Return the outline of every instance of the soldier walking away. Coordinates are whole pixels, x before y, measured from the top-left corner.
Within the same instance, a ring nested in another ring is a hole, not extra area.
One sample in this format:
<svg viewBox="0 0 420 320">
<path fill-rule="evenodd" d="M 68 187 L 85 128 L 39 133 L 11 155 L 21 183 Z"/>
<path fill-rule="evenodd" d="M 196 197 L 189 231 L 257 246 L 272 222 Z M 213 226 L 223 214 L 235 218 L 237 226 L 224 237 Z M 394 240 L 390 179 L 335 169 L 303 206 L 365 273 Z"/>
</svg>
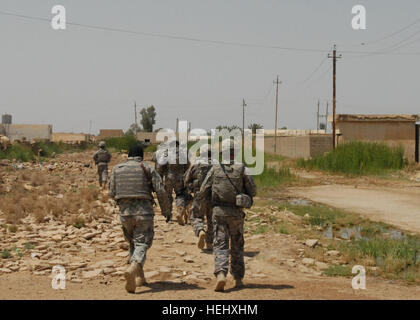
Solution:
<svg viewBox="0 0 420 320">
<path fill-rule="evenodd" d="M 179 142 L 175 141 L 165 145 L 176 149 L 175 157 L 173 160 L 168 153 L 167 147 L 159 151 L 161 153 L 156 152 L 156 169 L 161 176 L 164 177 L 164 182 L 172 212 L 173 197 L 172 193 L 174 192 L 176 196 L 175 200 L 176 206 L 176 219 L 180 225 L 184 225 L 188 220 L 186 207 L 188 203 L 188 195 L 184 185 L 184 175 L 190 164 L 180 164 Z M 168 161 L 165 163 L 160 160 L 165 156 Z"/>
<path fill-rule="evenodd" d="M 222 143 L 222 153 L 230 151 L 230 160 L 229 164 L 218 163 L 213 165 L 206 177 L 195 200 L 198 205 L 194 209 L 193 214 L 196 215 L 202 202 L 211 200 L 213 208 L 212 216 L 214 232 L 213 249 L 215 257 L 215 267 L 214 274 L 216 277 L 216 284 L 215 291 L 224 291 L 229 265 L 229 252 L 231 260 L 230 271 L 235 280 L 235 287 L 243 287 L 242 280 L 245 274 L 244 253 L 244 222 L 245 214 L 242 208 L 250 208 L 252 205 L 252 199 L 256 194 L 256 186 L 252 177 L 243 163 L 239 163 L 234 160 L 235 156 L 236 145 L 231 140 L 224 140 Z"/>
<path fill-rule="evenodd" d="M 108 164 L 110 161 L 112 156 L 108 150 L 106 150 L 106 145 L 104 141 L 101 141 L 99 144 L 100 149 L 95 153 L 93 157 L 94 161 L 98 168 L 99 184 L 101 188 L 105 188 L 108 178 Z"/>
<path fill-rule="evenodd" d="M 111 175 L 109 189 L 110 196 L 115 199 L 119 207 L 120 214 L 120 218 L 124 235 L 129 244 L 130 265 L 124 275 L 126 279 L 126 289 L 130 294 L 135 292 L 136 287 L 146 284 L 143 268 L 145 263 L 147 250 L 152 246 L 154 231 L 153 191 L 156 193 L 162 214 L 166 217 L 166 222 L 169 222 L 171 218 L 171 212 L 167 194 L 160 176 L 155 169 L 143 161 L 143 148 L 139 145 L 130 148 L 127 161 L 114 166 Z"/>
<path fill-rule="evenodd" d="M 196 214 L 194 214 L 194 207 L 198 205 L 193 199 L 191 209 L 191 223 L 195 233 L 199 239 L 197 244 L 199 249 L 204 249 L 204 245 L 206 245 L 206 249 L 210 251 L 213 249 L 213 233 L 212 212 L 211 201 L 202 201 L 201 203 L 200 210 L 196 210 Z M 212 166 L 211 149 L 208 144 L 202 146 L 200 149 L 200 155 L 190 167 L 185 174 L 184 184 L 188 191 L 197 195 L 204 180 Z M 207 227 L 205 230 L 204 219 L 206 219 Z"/>
</svg>

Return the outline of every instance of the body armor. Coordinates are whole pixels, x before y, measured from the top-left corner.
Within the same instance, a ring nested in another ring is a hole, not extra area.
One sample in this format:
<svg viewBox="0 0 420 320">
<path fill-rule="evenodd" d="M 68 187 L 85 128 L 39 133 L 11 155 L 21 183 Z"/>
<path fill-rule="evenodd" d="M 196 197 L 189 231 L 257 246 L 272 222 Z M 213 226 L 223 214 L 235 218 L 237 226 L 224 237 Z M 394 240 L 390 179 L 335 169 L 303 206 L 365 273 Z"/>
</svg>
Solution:
<svg viewBox="0 0 420 320">
<path fill-rule="evenodd" d="M 96 159 L 97 163 L 108 163 L 110 160 L 110 153 L 106 150 L 101 149 L 99 150 L 98 150 Z"/>
<path fill-rule="evenodd" d="M 242 191 L 243 189 L 243 177 L 245 168 L 243 164 L 236 164 L 232 165 L 224 165 L 225 171 L 223 169 L 220 165 L 213 165 L 214 174 L 214 178 L 212 188 L 212 202 L 213 206 L 236 206 L 236 197 L 238 194 L 237 190 Z M 225 176 L 228 175 L 229 179 Z"/>
<path fill-rule="evenodd" d="M 115 173 L 115 183 L 116 187 L 115 194 L 116 192 L 115 199 L 131 199 L 135 198 L 140 199 L 148 199 L 152 200 L 152 191 L 150 178 L 145 175 L 146 168 L 142 169 L 142 163 L 134 160 L 130 160 L 126 162 L 118 165 L 114 167 Z"/>
</svg>

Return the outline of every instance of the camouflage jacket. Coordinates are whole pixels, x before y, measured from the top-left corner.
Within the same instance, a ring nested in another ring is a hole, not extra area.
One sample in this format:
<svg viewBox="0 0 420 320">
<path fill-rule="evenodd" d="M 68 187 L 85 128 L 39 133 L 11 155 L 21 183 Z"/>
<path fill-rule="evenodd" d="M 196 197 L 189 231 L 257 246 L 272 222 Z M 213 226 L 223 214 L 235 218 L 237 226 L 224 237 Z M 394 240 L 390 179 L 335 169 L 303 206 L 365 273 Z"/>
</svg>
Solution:
<svg viewBox="0 0 420 320">
<path fill-rule="evenodd" d="M 211 202 L 213 184 L 214 182 L 214 174 L 215 166 L 220 166 L 220 164 L 214 164 L 208 173 L 195 199 L 197 203 L 204 202 Z M 254 180 L 252 176 L 248 174 L 248 170 L 246 167 L 242 176 L 243 182 L 243 190 L 239 190 L 253 198 L 256 194 L 256 186 Z M 233 206 L 221 206 L 215 205 L 213 208 L 213 215 L 226 216 L 238 216 L 244 213 L 241 208 Z M 224 168 L 228 168 L 234 164 L 226 164 Z M 199 206 L 193 210 L 200 210 Z"/>
<path fill-rule="evenodd" d="M 110 162 L 112 156 L 111 155 L 109 151 L 105 149 L 100 149 L 94 154 L 93 158 L 96 164 L 106 163 L 106 164 Z"/>
<path fill-rule="evenodd" d="M 169 199 L 163 183 L 161 177 L 156 170 L 146 163 L 142 161 L 142 159 L 138 157 L 133 158 L 129 157 L 127 161 L 120 164 L 116 166 L 112 169 L 110 180 L 109 189 L 109 195 L 115 199 L 117 195 L 117 184 L 119 180 L 117 176 L 119 171 L 124 169 L 124 167 L 132 166 L 137 164 L 139 165 L 143 164 L 145 170 L 146 178 L 149 184 L 143 188 L 142 192 L 148 189 L 148 196 L 147 200 L 153 199 L 152 192 L 153 191 L 156 193 L 159 204 L 163 215 L 167 217 L 171 215 Z M 140 174 L 143 174 L 143 170 L 139 170 Z M 125 199 L 119 198 L 123 201 Z"/>
</svg>

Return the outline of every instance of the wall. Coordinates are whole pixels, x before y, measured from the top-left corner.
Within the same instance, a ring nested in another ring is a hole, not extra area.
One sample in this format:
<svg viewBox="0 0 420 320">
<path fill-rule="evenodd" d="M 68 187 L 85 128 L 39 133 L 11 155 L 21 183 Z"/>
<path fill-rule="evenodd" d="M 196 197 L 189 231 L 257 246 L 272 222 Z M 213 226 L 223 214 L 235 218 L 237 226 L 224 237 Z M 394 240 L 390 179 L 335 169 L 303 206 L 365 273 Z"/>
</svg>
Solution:
<svg viewBox="0 0 420 320">
<path fill-rule="evenodd" d="M 322 154 L 332 149 L 332 139 L 331 135 L 304 135 L 300 136 L 277 136 L 277 150 L 276 154 L 287 157 L 292 158 L 309 158 L 317 155 Z M 270 153 L 274 153 L 274 146 L 275 136 L 264 136 L 264 147 L 265 152 Z"/>
<path fill-rule="evenodd" d="M 57 142 L 70 143 L 68 144 L 87 142 L 88 140 L 88 135 L 81 133 L 53 133 L 51 139 L 52 142 Z"/>
<path fill-rule="evenodd" d="M 21 140 L 26 139 L 27 141 L 42 140 L 50 140 L 52 133 L 52 125 L 38 125 L 16 124 L 12 124 L 8 125 L 1 125 L 5 131 L 7 137 L 12 141 L 17 140 Z"/>
<path fill-rule="evenodd" d="M 157 142 L 156 138 L 157 134 L 156 132 L 138 132 L 136 135 L 137 139 L 141 141 L 144 141 L 149 140 L 150 143 L 154 144 L 158 143 Z"/>
<path fill-rule="evenodd" d="M 338 143 L 348 141 L 359 141 L 382 142 L 393 147 L 401 145 L 404 149 L 406 158 L 411 162 L 415 161 L 415 150 L 416 146 L 415 133 L 415 122 L 401 121 L 348 121 L 344 122 L 337 122 L 337 128 L 341 134 L 338 138 Z"/>
</svg>

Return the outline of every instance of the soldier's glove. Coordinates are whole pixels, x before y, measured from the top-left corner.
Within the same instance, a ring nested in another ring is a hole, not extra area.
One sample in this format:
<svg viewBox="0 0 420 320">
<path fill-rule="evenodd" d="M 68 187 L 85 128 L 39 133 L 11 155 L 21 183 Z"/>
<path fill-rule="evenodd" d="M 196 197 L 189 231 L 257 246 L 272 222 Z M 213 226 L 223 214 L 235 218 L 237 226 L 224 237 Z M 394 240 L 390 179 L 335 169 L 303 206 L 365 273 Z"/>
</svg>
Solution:
<svg viewBox="0 0 420 320">
<path fill-rule="evenodd" d="M 170 212 L 166 217 L 166 223 L 170 223 L 169 222 L 172 218 L 172 212 Z"/>
</svg>

